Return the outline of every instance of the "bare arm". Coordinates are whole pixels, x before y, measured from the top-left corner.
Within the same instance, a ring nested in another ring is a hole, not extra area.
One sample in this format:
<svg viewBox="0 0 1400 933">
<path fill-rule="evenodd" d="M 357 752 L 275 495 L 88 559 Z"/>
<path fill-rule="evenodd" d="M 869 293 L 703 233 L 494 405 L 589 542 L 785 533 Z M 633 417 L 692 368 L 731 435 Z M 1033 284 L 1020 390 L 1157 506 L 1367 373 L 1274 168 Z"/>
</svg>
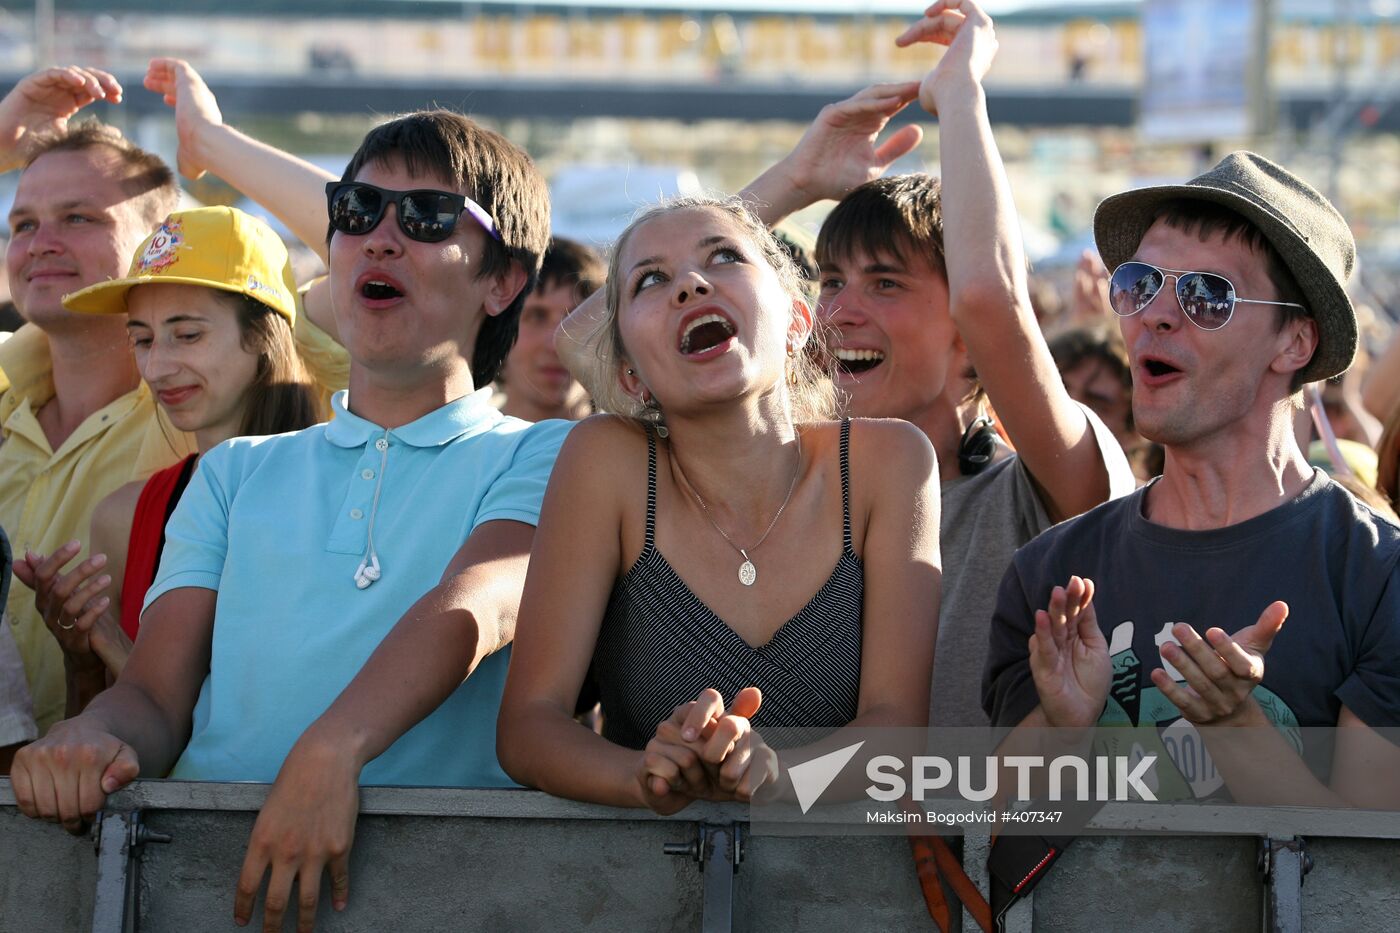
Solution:
<svg viewBox="0 0 1400 933">
<path fill-rule="evenodd" d="M 164 593 L 144 614 L 141 632 L 121 679 L 94 699 L 80 716 L 56 724 L 45 737 L 17 753 L 12 773 L 17 801 L 26 815 L 60 822 L 77 832 L 103 804 L 106 796 L 141 774 L 154 777 L 165 776 L 189 739 L 193 709 L 201 685 L 208 672 L 216 593 L 207 589 L 181 588 Z"/>
<path fill-rule="evenodd" d="M 939 476 L 934 451 L 924 433 L 903 421 L 853 423 L 851 450 L 865 449 L 859 459 L 853 458 L 853 471 L 860 468 L 873 491 L 861 556 L 864 564 L 863 630 L 860 693 L 857 716 L 849 726 L 922 726 L 927 724 L 930 684 L 941 592 L 941 558 L 939 548 Z"/>
<path fill-rule="evenodd" d="M 1029 297 L 1026 264 L 1013 199 L 988 118 L 983 80 L 997 48 L 991 21 L 973 0 L 948 0 L 930 7 L 928 15 L 900 38 L 900 45 L 929 42 L 949 45 L 948 51 L 920 87 L 920 104 L 939 117 L 945 249 L 951 312 L 976 372 L 1021 458 L 1044 494 L 1048 512 L 1055 521 L 1078 514 L 1109 498 L 1109 475 L 1087 417 L 1066 392 L 1036 320 Z"/>
<path fill-rule="evenodd" d="M 292 878 L 300 876 L 298 909 L 302 928 L 311 929 L 323 871 L 329 868 L 334 909 L 343 909 L 349 897 L 348 860 L 358 808 L 358 782 L 362 768 L 437 707 L 492 653 L 510 644 L 535 528 L 515 521 L 488 521 L 477 527 L 456 554 L 438 584 L 408 610 L 329 709 L 310 726 L 289 752 L 255 825 L 237 887 L 234 916 L 246 924 L 265 873 L 271 872 L 263 913 L 269 928 L 280 929 L 281 917 L 288 905 Z"/>
<path fill-rule="evenodd" d="M 225 124 L 215 97 L 196 70 L 182 59 L 158 58 L 151 60 L 143 85 L 149 90 L 162 95 L 166 104 L 174 108 L 179 141 L 178 162 L 180 173 L 195 180 L 207 171 L 215 174 L 246 196 L 269 210 L 324 261 L 327 257 L 327 217 L 324 185 L 336 176 L 286 152 L 260 142 Z"/>
<path fill-rule="evenodd" d="M 562 449 L 544 501 L 534 556 L 521 605 L 520 622 L 498 724 L 497 748 L 502 767 L 517 781 L 559 796 L 616 806 L 646 806 L 636 776 L 643 753 L 616 745 L 578 724 L 572 714 L 593 653 L 609 594 L 622 565 L 620 483 L 634 490 L 635 464 L 641 437 L 635 428 L 615 419 L 603 417 L 587 420 L 573 430 Z M 620 477 L 619 483 L 599 483 L 608 477 Z"/>
<path fill-rule="evenodd" d="M 450 563 L 439 584 L 414 604 L 379 646 L 353 680 L 297 744 L 317 745 L 351 755 L 357 771 L 384 751 L 405 732 L 438 707 L 487 656 L 511 643 L 535 528 L 517 521 L 492 521 L 477 527 Z"/>
</svg>

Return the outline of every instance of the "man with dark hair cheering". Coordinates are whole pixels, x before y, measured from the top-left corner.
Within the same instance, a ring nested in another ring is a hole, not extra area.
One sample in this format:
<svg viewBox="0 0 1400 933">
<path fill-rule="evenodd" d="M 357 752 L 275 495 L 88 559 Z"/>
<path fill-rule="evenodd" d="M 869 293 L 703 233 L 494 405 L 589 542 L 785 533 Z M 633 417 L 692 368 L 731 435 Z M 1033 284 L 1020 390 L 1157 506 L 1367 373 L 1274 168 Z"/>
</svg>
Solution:
<svg viewBox="0 0 1400 933">
<path fill-rule="evenodd" d="M 1242 803 L 1395 808 L 1400 749 L 1377 731 L 1400 723 L 1400 530 L 1307 463 L 1291 429 L 1301 385 L 1346 371 L 1357 347 L 1357 320 L 1344 287 L 1356 254 L 1345 219 L 1319 193 L 1281 167 L 1253 153 L 1237 152 L 1187 184 L 1132 191 L 1109 198 L 1098 208 L 1094 234 L 1111 275 L 1110 294 L 1132 362 L 1134 420 L 1141 434 L 1166 448 L 1164 475 L 1144 489 L 1050 530 L 1018 552 L 1000 587 L 983 701 L 998 726 L 1130 726 L 1143 754 L 1157 753 L 1156 797 L 1205 797 L 1224 791 Z"/>
</svg>

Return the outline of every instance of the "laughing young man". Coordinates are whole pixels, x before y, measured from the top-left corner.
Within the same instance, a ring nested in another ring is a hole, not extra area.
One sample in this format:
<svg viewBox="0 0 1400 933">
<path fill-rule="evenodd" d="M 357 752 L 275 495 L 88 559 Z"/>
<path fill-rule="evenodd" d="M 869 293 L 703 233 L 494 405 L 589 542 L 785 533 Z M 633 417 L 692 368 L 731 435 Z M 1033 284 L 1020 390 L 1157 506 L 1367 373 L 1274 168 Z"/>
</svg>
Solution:
<svg viewBox="0 0 1400 933">
<path fill-rule="evenodd" d="M 334 421 L 292 435 L 230 441 L 205 455 L 166 530 L 166 552 L 143 613 L 141 634 L 121 681 L 16 758 L 14 790 L 24 812 L 78 827 L 112 791 L 140 774 L 202 780 L 276 781 L 256 826 L 238 886 L 234 918 L 246 923 L 265 871 L 271 871 L 264 922 L 277 930 L 297 877 L 299 928 L 311 929 L 322 869 L 330 871 L 334 906 L 345 906 L 359 783 L 479 786 L 509 785 L 495 758 L 495 723 L 520 594 L 543 491 L 567 424 L 528 425 L 490 408 L 488 387 L 510 347 L 522 301 L 549 238 L 548 196 L 543 180 L 522 150 L 457 114 L 433 110 L 400 118 L 370 132 L 339 182 L 328 186 L 330 290 L 338 333 L 351 358 L 350 391 L 336 396 Z"/>
<path fill-rule="evenodd" d="M 1400 726 L 1400 528 L 1366 507 L 1306 461 L 1291 427 L 1303 384 L 1345 372 L 1355 353 L 1358 325 L 1344 286 L 1354 265 L 1355 247 L 1345 220 L 1319 193 L 1279 166 L 1251 153 L 1233 153 L 1209 172 L 1183 185 L 1132 191 L 1109 198 L 1097 210 L 1094 234 L 1112 274 L 1110 292 L 1132 363 L 1134 417 L 1140 433 L 1166 448 L 1164 474 L 1144 489 L 1051 530 L 1020 551 L 1002 583 L 992 634 L 984 703 L 998 726 L 1132 726 L 1141 752 L 1158 754 L 1156 797 L 1207 797 L 1224 788 L 1239 803 L 1396 809 L 1400 746 L 1375 730 Z"/>
<path fill-rule="evenodd" d="M 997 586 L 1015 550 L 1055 523 L 1133 489 L 1132 473 L 1115 438 L 1096 416 L 1069 398 L 1035 318 L 1027 289 L 1027 271 L 1011 194 L 988 118 L 982 81 L 997 49 L 991 21 L 973 0 L 951 0 L 931 6 L 922 20 L 900 37 L 899 45 L 933 41 L 951 47 L 921 83 L 878 85 L 824 109 L 793 152 L 753 182 L 744 193 L 769 224 L 824 197 L 841 199 L 823 224 L 817 243 L 822 317 L 832 326 L 839 385 L 848 393 L 851 415 L 906 419 L 922 429 L 936 448 L 941 473 L 943 584 L 929 717 L 930 726 L 983 726 L 987 721 L 978 698 Z M 882 171 L 918 144 L 922 131 L 906 125 L 876 147 L 875 140 L 893 116 L 914 99 L 939 119 L 941 179 L 920 173 L 879 178 Z M 986 415 L 986 402 L 1016 450 L 1002 444 Z"/>
</svg>

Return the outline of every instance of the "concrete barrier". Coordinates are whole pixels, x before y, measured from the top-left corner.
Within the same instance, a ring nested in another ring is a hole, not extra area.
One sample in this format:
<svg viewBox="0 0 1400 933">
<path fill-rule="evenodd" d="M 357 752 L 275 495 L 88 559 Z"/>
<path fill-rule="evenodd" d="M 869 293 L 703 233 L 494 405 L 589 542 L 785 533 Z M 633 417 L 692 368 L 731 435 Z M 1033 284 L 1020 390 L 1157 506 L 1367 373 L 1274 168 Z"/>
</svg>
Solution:
<svg viewBox="0 0 1400 933">
<path fill-rule="evenodd" d="M 752 931 L 934 930 L 923 903 L 906 840 L 897 836 L 747 835 L 747 808 L 700 803 L 670 818 L 558 800 L 533 791 L 366 788 L 351 866 L 350 908 L 335 915 L 324 888 L 317 928 L 332 931 L 543 930 Z M 1087 836 L 1070 849 L 1044 883 L 1009 918 L 1007 930 L 1400 930 L 1400 815 L 1201 807 L 1164 808 L 1127 804 L 1106 806 L 1094 823 L 1102 832 L 1137 832 L 1172 826 L 1197 836 Z M 8 782 L 0 781 L 0 930 L 157 933 L 231 929 L 234 888 L 257 809 L 267 794 L 264 785 L 140 781 L 111 798 L 98 845 L 19 815 Z M 132 812 L 147 832 L 169 836 L 169 843 L 146 843 L 139 865 L 139 880 L 126 891 Z M 1307 837 L 1307 850 L 1279 849 L 1270 885 L 1259 871 L 1260 837 Z M 964 860 L 972 877 L 983 882 L 986 836 L 969 837 Z M 707 859 L 703 872 L 692 852 L 706 826 Z M 736 871 L 731 842 L 737 832 L 741 843 Z M 1315 866 L 1301 885 L 1304 856 Z"/>
</svg>

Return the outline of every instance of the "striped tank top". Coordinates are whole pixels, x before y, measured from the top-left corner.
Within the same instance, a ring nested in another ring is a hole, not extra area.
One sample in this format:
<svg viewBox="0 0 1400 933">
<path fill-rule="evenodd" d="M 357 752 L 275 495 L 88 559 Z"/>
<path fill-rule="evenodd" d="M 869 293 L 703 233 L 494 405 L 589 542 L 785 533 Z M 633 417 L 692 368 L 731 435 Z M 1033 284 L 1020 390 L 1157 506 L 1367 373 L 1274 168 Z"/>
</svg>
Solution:
<svg viewBox="0 0 1400 933">
<path fill-rule="evenodd" d="M 614 584 L 601 626 L 590 670 L 602 700 L 605 738 L 626 747 L 642 749 L 678 705 L 694 699 L 705 687 L 717 689 L 728 704 L 742 687 L 758 686 L 764 698 L 753 720 L 754 727 L 838 727 L 855 718 L 859 694 L 862 635 L 863 565 L 852 546 L 849 495 L 849 420 L 841 425 L 840 450 L 843 514 L 843 549 L 831 575 L 809 602 L 761 647 L 750 646 L 689 589 L 655 545 L 656 480 L 657 458 L 655 440 L 649 432 L 645 544 L 635 564 Z"/>
</svg>

